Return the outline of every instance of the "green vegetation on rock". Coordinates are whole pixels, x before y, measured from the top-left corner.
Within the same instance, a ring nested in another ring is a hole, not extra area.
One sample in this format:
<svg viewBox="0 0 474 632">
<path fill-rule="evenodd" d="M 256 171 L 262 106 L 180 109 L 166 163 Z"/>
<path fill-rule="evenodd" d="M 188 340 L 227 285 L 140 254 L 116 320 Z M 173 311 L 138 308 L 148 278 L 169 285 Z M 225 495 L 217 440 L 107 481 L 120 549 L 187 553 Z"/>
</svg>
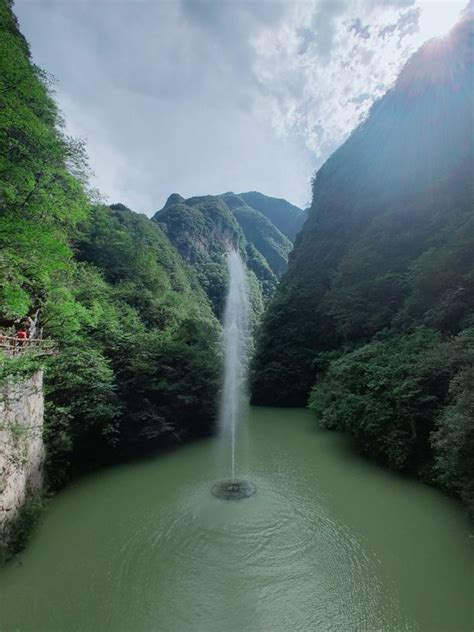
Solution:
<svg viewBox="0 0 474 632">
<path fill-rule="evenodd" d="M 474 509 L 472 480 L 474 457 L 472 405 L 474 270 L 472 41 L 473 19 L 466 16 L 446 39 L 430 41 L 410 59 L 393 88 L 372 109 L 368 117 L 320 169 L 314 180 L 313 201 L 307 222 L 298 237 L 288 270 L 268 307 L 258 339 L 252 379 L 253 401 L 260 404 L 304 405 L 308 400 L 323 425 L 351 432 L 365 453 L 399 470 L 408 471 L 459 494 Z"/>
<path fill-rule="evenodd" d="M 229 192 L 221 195 L 190 198 L 186 200 L 177 194 L 172 194 L 163 208 L 154 217 L 183 258 L 193 267 L 201 284 L 214 307 L 215 314 L 220 318 L 223 311 L 227 282 L 227 273 L 225 256 L 229 248 L 239 248 L 250 274 L 255 318 L 259 316 L 263 305 L 273 294 L 280 276 L 286 269 L 292 243 L 264 213 L 246 203 L 242 197 Z M 289 223 L 303 212 L 282 200 L 275 201 L 287 205 L 279 214 L 287 214 Z M 272 199 L 259 194 L 255 194 L 268 201 L 270 208 Z"/>
<path fill-rule="evenodd" d="M 157 224 L 120 205 L 107 206 L 94 204 L 86 188 L 87 166 L 82 145 L 66 137 L 44 73 L 32 64 L 27 43 L 20 33 L 9 2 L 2 0 L 0 7 L 0 87 L 3 105 L 0 109 L 0 328 L 11 328 L 14 321 L 39 309 L 44 335 L 57 341 L 60 354 L 45 363 L 46 412 L 45 423 L 47 485 L 54 490 L 79 472 L 206 434 L 213 429 L 218 382 L 218 346 L 219 326 L 206 297 L 192 271 L 187 267 Z M 31 369 L 31 357 L 9 359 L 2 355 L 1 375 L 23 374 Z"/>
<path fill-rule="evenodd" d="M 307 217 L 307 212 L 291 204 L 283 199 L 266 196 L 258 192 L 245 192 L 237 195 L 248 205 L 258 211 L 271 221 L 274 226 L 284 235 L 293 242 L 301 229 Z"/>
</svg>

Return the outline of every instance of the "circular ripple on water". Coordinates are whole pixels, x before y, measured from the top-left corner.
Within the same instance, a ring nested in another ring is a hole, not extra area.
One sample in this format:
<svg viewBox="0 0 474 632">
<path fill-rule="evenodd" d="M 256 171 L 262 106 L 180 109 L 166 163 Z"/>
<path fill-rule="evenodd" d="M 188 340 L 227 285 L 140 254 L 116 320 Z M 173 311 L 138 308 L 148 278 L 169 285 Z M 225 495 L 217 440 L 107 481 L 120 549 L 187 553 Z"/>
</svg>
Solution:
<svg viewBox="0 0 474 632">
<path fill-rule="evenodd" d="M 219 481 L 212 486 L 211 493 L 216 497 L 222 500 L 241 500 L 253 496 L 256 492 L 256 488 L 253 484 L 246 480 L 235 480 L 229 479 L 227 480 Z"/>
<path fill-rule="evenodd" d="M 239 621 L 242 629 L 253 629 L 245 610 L 239 605 L 244 597 L 258 610 L 263 625 L 279 630 L 342 629 L 357 620 L 360 629 L 391 629 L 380 614 L 380 603 L 388 598 L 377 584 L 374 565 L 355 534 L 328 511 L 324 499 L 316 499 L 313 491 L 309 501 L 303 492 L 303 486 L 292 484 L 283 477 L 275 477 L 269 480 L 254 473 L 252 478 L 258 491 L 245 502 L 223 502 L 208 491 L 213 487 L 211 480 L 195 482 L 157 510 L 149 508 L 153 516 L 119 554 L 122 598 L 132 598 L 154 617 L 158 611 L 164 620 L 175 621 L 179 609 L 179 629 L 191 631 L 202 616 L 208 621 Z M 186 611 L 180 610 L 179 603 L 185 597 Z M 278 605 L 284 601 L 288 608 L 282 612 Z M 278 611 L 278 627 L 273 619 Z M 240 598 L 234 603 L 236 593 Z"/>
</svg>

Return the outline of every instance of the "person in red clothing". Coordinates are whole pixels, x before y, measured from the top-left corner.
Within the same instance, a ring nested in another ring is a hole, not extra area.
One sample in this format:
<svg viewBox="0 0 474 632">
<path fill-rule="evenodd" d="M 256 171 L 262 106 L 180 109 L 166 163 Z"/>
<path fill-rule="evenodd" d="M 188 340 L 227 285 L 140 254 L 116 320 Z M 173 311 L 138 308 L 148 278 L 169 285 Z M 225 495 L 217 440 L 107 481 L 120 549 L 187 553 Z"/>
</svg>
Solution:
<svg viewBox="0 0 474 632">
<path fill-rule="evenodd" d="M 21 347 L 25 344 L 28 338 L 28 335 L 26 329 L 22 327 L 21 327 L 17 330 L 16 335 L 17 344 L 20 348 Z"/>
</svg>

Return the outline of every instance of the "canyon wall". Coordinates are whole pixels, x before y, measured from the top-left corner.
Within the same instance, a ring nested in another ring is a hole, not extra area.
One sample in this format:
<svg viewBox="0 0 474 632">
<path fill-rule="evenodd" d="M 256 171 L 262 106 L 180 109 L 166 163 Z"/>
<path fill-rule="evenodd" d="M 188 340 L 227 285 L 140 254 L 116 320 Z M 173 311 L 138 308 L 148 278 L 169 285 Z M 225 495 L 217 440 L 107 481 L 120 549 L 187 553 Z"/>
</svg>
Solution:
<svg viewBox="0 0 474 632">
<path fill-rule="evenodd" d="M 14 383 L 7 383 L 0 385 L 0 540 L 11 522 L 18 514 L 25 501 L 41 491 L 42 483 L 42 467 L 44 456 L 44 448 L 42 439 L 44 411 L 43 380 L 43 373 L 40 369 L 30 377 Z"/>
</svg>

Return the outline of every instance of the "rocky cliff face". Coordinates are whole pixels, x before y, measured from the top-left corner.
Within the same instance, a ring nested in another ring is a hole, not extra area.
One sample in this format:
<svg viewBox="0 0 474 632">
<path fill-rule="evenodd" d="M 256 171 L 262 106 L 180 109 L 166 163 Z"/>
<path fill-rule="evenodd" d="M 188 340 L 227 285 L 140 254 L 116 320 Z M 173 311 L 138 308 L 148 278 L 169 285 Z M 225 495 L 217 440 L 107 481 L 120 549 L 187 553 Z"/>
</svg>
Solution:
<svg viewBox="0 0 474 632">
<path fill-rule="evenodd" d="M 43 374 L 41 370 L 34 373 L 32 377 L 16 383 L 8 383 L 0 386 L 0 539 L 28 499 L 40 492 L 42 485 L 42 467 L 44 456 L 44 450 L 42 437 L 44 408 L 43 385 Z"/>
</svg>

